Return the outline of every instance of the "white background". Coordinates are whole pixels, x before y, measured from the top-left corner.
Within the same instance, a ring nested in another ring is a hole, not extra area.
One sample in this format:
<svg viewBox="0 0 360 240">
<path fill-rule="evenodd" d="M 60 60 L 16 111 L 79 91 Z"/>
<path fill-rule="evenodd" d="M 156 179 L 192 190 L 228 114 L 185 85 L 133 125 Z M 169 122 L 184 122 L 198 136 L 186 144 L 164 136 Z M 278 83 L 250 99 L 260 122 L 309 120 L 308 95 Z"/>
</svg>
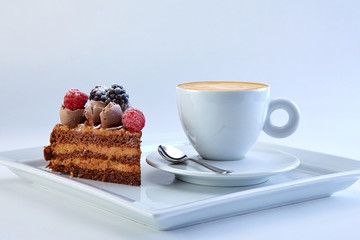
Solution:
<svg viewBox="0 0 360 240">
<path fill-rule="evenodd" d="M 272 139 L 262 133 L 260 140 L 309 149 L 360 159 L 359 147 L 360 119 L 360 2 L 355 0 L 253 1 L 201 1 L 123 1 L 67 0 L 62 1 L 34 0 L 0 0 L 0 150 L 14 149 L 48 144 L 49 135 L 54 125 L 59 122 L 58 112 L 65 93 L 69 88 L 77 88 L 87 93 L 96 85 L 110 85 L 115 82 L 124 85 L 130 96 L 131 103 L 145 113 L 147 123 L 143 133 L 144 144 L 152 142 L 161 143 L 185 138 L 177 114 L 175 98 L 175 86 L 181 82 L 211 80 L 232 80 L 262 82 L 271 85 L 272 98 L 290 98 L 298 104 L 302 117 L 298 131 L 287 139 Z M 272 218 L 268 211 L 266 216 Z"/>
<path fill-rule="evenodd" d="M 69 88 L 77 88 L 88 93 L 96 84 L 107 85 L 116 82 L 126 87 L 133 105 L 144 112 L 147 122 L 144 131 L 144 140 L 173 133 L 183 136 L 177 113 L 175 99 L 175 86 L 181 82 L 208 80 L 233 80 L 263 82 L 272 87 L 272 98 L 284 97 L 293 99 L 301 109 L 302 119 L 299 131 L 290 138 L 276 141 L 282 144 L 295 143 L 301 138 L 306 140 L 305 147 L 322 147 L 322 138 L 343 142 L 339 137 L 349 131 L 359 131 L 360 103 L 359 85 L 360 75 L 360 2 L 354 1 L 141 1 L 15 1 L 0 1 L 0 73 L 1 89 L 0 150 L 7 149 L 20 140 L 21 145 L 34 145 L 47 144 L 49 133 L 55 123 L 59 122 L 58 112 L 65 93 Z"/>
</svg>

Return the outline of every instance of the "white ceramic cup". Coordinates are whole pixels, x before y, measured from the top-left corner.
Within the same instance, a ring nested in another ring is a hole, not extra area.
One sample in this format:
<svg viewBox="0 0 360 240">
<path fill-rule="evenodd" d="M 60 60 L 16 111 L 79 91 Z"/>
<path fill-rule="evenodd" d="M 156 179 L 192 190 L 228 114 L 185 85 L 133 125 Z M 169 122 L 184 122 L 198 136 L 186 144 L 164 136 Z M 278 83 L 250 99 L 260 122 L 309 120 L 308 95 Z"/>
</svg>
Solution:
<svg viewBox="0 0 360 240">
<path fill-rule="evenodd" d="M 277 138 L 287 137 L 296 131 L 299 123 L 300 115 L 298 108 L 292 101 L 285 99 L 270 100 L 270 88 L 267 84 L 239 82 L 203 82 L 187 83 L 178 85 L 176 89 L 177 105 L 180 119 L 184 130 L 187 137 L 199 155 L 205 159 L 214 160 L 238 160 L 244 158 L 246 154 L 258 139 L 259 135 L 262 130 L 270 136 Z M 273 112 L 279 109 L 286 111 L 288 115 L 288 122 L 283 126 L 275 126 L 271 121 L 270 117 Z M 246 85 L 244 89 L 239 89 L 239 87 L 232 87 L 234 83 L 237 86 L 242 84 Z M 217 87 L 208 89 L 208 85 L 215 85 L 217 84 L 221 87 Z M 195 87 L 191 84 L 197 84 Z M 254 88 L 250 87 L 254 84 Z"/>
</svg>

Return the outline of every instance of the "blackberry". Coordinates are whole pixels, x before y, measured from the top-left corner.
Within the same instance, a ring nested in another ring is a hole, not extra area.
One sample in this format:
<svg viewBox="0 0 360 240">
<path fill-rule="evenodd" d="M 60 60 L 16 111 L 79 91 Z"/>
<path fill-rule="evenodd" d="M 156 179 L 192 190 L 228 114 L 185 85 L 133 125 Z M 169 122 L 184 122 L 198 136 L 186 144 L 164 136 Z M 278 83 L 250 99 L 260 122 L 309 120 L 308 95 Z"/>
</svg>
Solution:
<svg viewBox="0 0 360 240">
<path fill-rule="evenodd" d="M 129 96 L 126 92 L 126 91 L 122 85 L 114 84 L 107 90 L 106 96 L 107 98 L 106 103 L 113 102 L 120 105 L 122 107 L 123 107 L 129 103 Z"/>
<path fill-rule="evenodd" d="M 100 86 L 96 86 L 91 90 L 89 98 L 91 100 L 106 102 L 107 101 L 107 97 L 106 95 L 108 91 L 108 88 Z"/>
</svg>

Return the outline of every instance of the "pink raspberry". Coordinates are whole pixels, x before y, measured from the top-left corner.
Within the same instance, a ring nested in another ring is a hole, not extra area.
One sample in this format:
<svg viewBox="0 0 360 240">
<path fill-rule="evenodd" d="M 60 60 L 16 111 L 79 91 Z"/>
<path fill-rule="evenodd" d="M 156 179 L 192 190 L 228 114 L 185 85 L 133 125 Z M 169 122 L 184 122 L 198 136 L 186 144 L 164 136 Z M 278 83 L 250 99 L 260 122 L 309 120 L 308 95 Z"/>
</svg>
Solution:
<svg viewBox="0 0 360 240">
<path fill-rule="evenodd" d="M 134 108 L 130 108 L 125 111 L 122 117 L 123 126 L 129 130 L 131 132 L 139 132 L 144 128 L 145 124 L 145 118 L 143 114 L 140 110 Z"/>
<path fill-rule="evenodd" d="M 67 108 L 71 110 L 73 110 L 80 109 L 84 107 L 88 99 L 88 95 L 82 92 L 81 92 L 77 89 L 71 89 L 67 91 L 64 97 L 64 101 L 63 105 Z"/>
</svg>

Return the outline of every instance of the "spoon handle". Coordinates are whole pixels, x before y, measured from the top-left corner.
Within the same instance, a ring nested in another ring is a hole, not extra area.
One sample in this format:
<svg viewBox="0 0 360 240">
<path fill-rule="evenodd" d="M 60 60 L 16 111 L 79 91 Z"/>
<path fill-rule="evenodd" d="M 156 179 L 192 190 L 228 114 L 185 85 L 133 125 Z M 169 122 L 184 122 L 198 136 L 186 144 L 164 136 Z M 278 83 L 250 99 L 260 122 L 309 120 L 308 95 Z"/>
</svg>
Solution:
<svg viewBox="0 0 360 240">
<path fill-rule="evenodd" d="M 212 166 L 197 160 L 192 158 L 188 158 L 186 159 L 194 162 L 198 164 L 215 172 L 216 173 L 223 174 L 227 174 L 233 172 L 232 170 L 226 170 Z"/>
</svg>

